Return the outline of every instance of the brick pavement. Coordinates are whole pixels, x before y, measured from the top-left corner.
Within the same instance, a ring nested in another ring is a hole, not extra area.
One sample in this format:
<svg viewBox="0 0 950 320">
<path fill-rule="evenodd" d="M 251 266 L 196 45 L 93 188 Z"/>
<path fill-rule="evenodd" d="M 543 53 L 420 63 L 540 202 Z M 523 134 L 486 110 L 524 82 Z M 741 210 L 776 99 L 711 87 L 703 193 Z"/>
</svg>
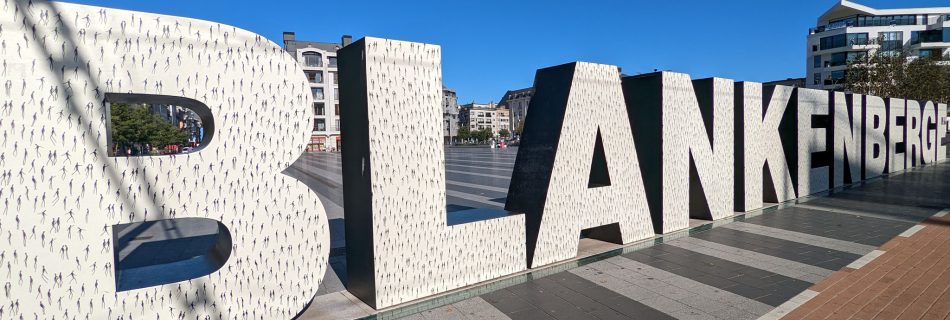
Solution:
<svg viewBox="0 0 950 320">
<path fill-rule="evenodd" d="M 943 211 L 919 224 L 923 228 L 915 228 L 889 241 L 878 249 L 885 253 L 857 269 L 846 267 L 808 289 L 817 292 L 815 296 L 787 315 L 782 319 L 950 319 L 950 241 L 950 215 Z"/>
</svg>

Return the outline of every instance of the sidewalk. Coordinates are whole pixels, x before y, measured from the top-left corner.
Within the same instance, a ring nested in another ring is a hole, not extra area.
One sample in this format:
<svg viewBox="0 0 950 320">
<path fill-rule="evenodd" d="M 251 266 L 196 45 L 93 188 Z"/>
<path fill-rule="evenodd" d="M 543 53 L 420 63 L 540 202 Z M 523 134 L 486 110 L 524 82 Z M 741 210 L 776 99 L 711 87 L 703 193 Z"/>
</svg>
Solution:
<svg viewBox="0 0 950 320">
<path fill-rule="evenodd" d="M 907 308 L 922 315 L 946 316 L 947 302 L 947 271 L 950 267 L 946 253 L 932 248 L 947 246 L 947 220 L 931 220 L 921 229 L 917 224 L 950 207 L 950 161 L 941 164 L 912 170 L 799 200 L 717 221 L 692 221 L 690 230 L 661 236 L 623 247 L 582 238 L 582 255 L 576 260 L 469 287 L 430 299 L 385 310 L 375 314 L 365 308 L 351 305 L 351 317 L 361 313 L 371 319 L 687 319 L 777 319 L 786 315 L 792 318 L 844 318 L 857 312 L 871 312 L 884 318 L 894 318 Z M 319 295 L 301 319 L 335 318 L 331 313 L 346 299 L 337 297 L 334 304 Z M 838 289 L 833 285 L 864 285 L 860 290 Z M 903 247 L 919 251 L 914 253 L 900 253 Z M 848 304 L 849 300 L 866 304 L 855 307 Z M 905 280 L 912 281 L 900 288 L 895 284 Z M 847 292 L 850 296 L 836 295 L 832 292 Z M 870 310 L 872 301 L 879 310 Z M 866 279 L 865 272 L 876 272 Z M 876 276 L 879 284 L 868 280 Z M 890 305 L 900 309 L 889 312 Z M 943 239 L 941 244 L 932 239 Z M 915 264 L 899 263 L 906 260 Z"/>
<path fill-rule="evenodd" d="M 864 262 L 851 265 L 833 274 L 828 278 L 809 289 L 813 297 L 784 318 L 788 319 L 947 319 L 950 315 L 950 240 L 950 210 L 944 210 L 908 230 L 879 248 Z"/>
</svg>

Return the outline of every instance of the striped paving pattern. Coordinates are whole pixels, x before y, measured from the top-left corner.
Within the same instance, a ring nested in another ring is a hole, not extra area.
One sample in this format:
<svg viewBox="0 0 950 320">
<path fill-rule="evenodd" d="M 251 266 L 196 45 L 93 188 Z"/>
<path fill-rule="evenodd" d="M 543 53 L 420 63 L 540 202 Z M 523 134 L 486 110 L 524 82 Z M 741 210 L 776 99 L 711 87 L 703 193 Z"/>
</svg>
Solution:
<svg viewBox="0 0 950 320">
<path fill-rule="evenodd" d="M 813 298 L 784 314 L 785 319 L 950 319 L 950 253 L 947 249 L 950 244 L 950 218 L 940 215 L 935 215 L 915 228 L 913 234 L 894 238 L 875 252 L 880 252 L 876 258 L 862 265 L 839 271 L 812 288 L 816 293 Z"/>
<path fill-rule="evenodd" d="M 837 271 L 855 263 L 862 263 L 884 243 L 902 234 L 915 237 L 928 231 L 913 227 L 922 217 L 932 215 L 950 206 L 950 188 L 941 187 L 940 179 L 926 178 L 932 175 L 950 177 L 950 165 L 944 164 L 913 172 L 891 177 L 799 205 L 791 205 L 758 216 L 737 218 L 734 222 L 676 239 L 664 239 L 662 243 L 589 263 L 580 263 L 579 267 L 543 276 L 528 276 L 526 281 L 442 306 L 419 309 L 425 311 L 411 315 L 409 319 L 737 319 L 778 318 L 791 312 L 814 296 L 814 291 L 807 291 Z M 446 149 L 446 167 L 449 220 L 477 219 L 482 212 L 468 209 L 483 208 L 487 216 L 503 207 L 516 150 L 464 149 Z M 294 166 L 320 180 L 339 185 L 340 158 L 333 154 L 309 154 Z M 324 199 L 338 199 L 342 207 L 341 189 L 331 186 L 319 191 Z"/>
<path fill-rule="evenodd" d="M 472 148 L 448 148 L 446 152 L 445 169 L 446 167 L 447 207 L 449 212 L 459 211 L 476 208 L 503 209 L 518 148 L 500 149 Z M 321 153 L 306 153 L 294 164 L 292 168 L 306 173 L 326 185 L 315 189 L 323 198 L 338 206 L 343 207 L 342 184 L 342 156 L 337 153 Z M 450 213 L 449 220 L 453 219 Z"/>
</svg>

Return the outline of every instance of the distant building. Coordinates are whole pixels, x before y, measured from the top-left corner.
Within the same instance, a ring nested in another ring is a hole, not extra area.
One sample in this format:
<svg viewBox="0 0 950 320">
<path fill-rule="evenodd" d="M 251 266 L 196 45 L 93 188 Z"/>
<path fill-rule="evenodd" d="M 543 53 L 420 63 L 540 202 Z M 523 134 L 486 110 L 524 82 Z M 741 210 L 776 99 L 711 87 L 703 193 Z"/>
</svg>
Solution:
<svg viewBox="0 0 950 320">
<path fill-rule="evenodd" d="M 789 79 L 765 82 L 764 85 L 780 85 L 787 86 L 802 87 L 806 87 L 806 78 L 787 78 Z"/>
<path fill-rule="evenodd" d="M 307 151 L 317 151 L 340 150 L 342 146 L 342 139 L 340 133 L 340 114 L 338 76 L 336 51 L 349 44 L 353 39 L 349 36 L 343 35 L 340 43 L 335 43 L 304 41 L 296 40 L 294 32 L 283 32 L 284 49 L 296 59 L 306 74 L 314 101 L 313 106 L 314 111 L 313 128 Z"/>
<path fill-rule="evenodd" d="M 806 83 L 809 88 L 828 89 L 839 88 L 845 79 L 848 62 L 883 50 L 885 53 L 905 51 L 912 57 L 931 57 L 950 61 L 950 7 L 935 8 L 876 9 L 845 0 L 841 0 L 818 18 L 817 27 L 810 29 L 807 39 Z"/>
<path fill-rule="evenodd" d="M 488 128 L 497 135 L 503 128 L 511 132 L 510 114 L 509 110 L 493 103 L 486 104 L 474 103 L 459 106 L 459 120 L 460 126 L 467 127 L 473 132 Z"/>
<path fill-rule="evenodd" d="M 160 116 L 165 121 L 171 124 L 189 135 L 189 143 L 191 147 L 196 147 L 200 145 L 204 136 L 204 131 L 200 117 L 192 110 L 184 107 L 171 105 L 159 104 L 152 104 L 149 106 L 151 112 Z"/>
<path fill-rule="evenodd" d="M 459 122 L 459 108 L 457 100 L 457 94 L 454 90 L 443 85 L 442 91 L 443 97 L 443 121 L 444 143 L 453 143 L 458 134 Z"/>
<path fill-rule="evenodd" d="M 500 101 L 499 106 L 506 108 L 510 111 L 510 131 L 515 132 L 519 132 L 527 113 L 529 104 L 534 92 L 534 88 L 532 87 L 527 88 L 507 91 Z"/>
</svg>

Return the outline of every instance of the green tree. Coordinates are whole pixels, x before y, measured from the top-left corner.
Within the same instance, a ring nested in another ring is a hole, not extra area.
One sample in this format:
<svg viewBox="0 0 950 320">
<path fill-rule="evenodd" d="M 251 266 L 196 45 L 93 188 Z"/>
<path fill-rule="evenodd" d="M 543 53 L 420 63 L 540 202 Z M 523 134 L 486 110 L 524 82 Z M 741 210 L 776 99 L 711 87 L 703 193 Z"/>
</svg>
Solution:
<svg viewBox="0 0 950 320">
<path fill-rule="evenodd" d="M 935 101 L 943 103 L 950 101 L 950 66 L 941 64 L 942 57 L 923 58 L 912 57 L 905 51 L 899 52 L 879 50 L 873 54 L 869 54 L 848 62 L 843 87 L 844 91 L 883 97 L 895 97 L 926 101 Z"/>
<path fill-rule="evenodd" d="M 457 134 L 457 138 L 463 141 L 465 141 L 471 138 L 472 136 L 470 129 L 468 126 L 464 126 L 459 128 Z"/>
<path fill-rule="evenodd" d="M 503 138 L 507 138 L 510 136 L 510 132 L 506 129 L 502 129 L 497 133 Z"/>
<path fill-rule="evenodd" d="M 492 138 L 494 134 L 491 128 L 483 128 L 477 132 L 478 140 L 482 142 L 486 141 Z"/>
<path fill-rule="evenodd" d="M 114 152 L 122 148 L 134 148 L 141 149 L 147 144 L 153 147 L 162 148 L 166 146 L 184 144 L 188 142 L 188 134 L 179 129 L 174 125 L 167 122 L 158 115 L 153 113 L 143 105 L 117 103 L 111 105 L 111 114 L 112 148 Z"/>
</svg>

